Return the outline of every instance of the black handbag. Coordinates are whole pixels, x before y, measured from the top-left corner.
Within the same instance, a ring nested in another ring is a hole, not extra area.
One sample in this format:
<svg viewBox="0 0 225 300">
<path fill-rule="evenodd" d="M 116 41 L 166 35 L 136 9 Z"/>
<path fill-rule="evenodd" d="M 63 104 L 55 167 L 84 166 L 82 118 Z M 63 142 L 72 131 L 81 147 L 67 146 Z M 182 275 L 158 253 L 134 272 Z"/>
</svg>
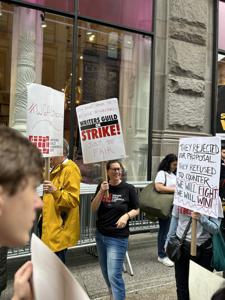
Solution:
<svg viewBox="0 0 225 300">
<path fill-rule="evenodd" d="M 168 257 L 171 261 L 176 262 L 178 261 L 181 255 L 181 248 L 183 244 L 185 238 L 190 227 L 192 220 L 192 218 L 191 217 L 187 225 L 181 238 L 180 240 L 177 236 L 171 236 L 168 241 L 166 248 L 166 253 Z"/>
<path fill-rule="evenodd" d="M 164 219 L 168 218 L 170 216 L 173 202 L 174 195 L 173 193 L 169 194 L 164 193 L 160 193 L 156 191 L 154 186 L 155 186 L 154 182 L 152 182 L 144 188 L 141 192 L 139 201 L 140 207 L 141 210 L 146 213 L 147 218 L 151 219 L 151 220 L 159 218 Z M 166 184 L 166 173 L 165 175 L 165 186 Z"/>
</svg>

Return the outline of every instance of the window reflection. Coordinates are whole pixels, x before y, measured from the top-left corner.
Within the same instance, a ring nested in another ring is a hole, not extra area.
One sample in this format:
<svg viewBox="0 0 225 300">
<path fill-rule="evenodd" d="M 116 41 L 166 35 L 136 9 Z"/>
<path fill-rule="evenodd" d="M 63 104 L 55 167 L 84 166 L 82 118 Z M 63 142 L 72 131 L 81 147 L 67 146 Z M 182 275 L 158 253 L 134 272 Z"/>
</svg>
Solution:
<svg viewBox="0 0 225 300">
<path fill-rule="evenodd" d="M 111 98 L 118 98 L 127 158 L 124 162 L 125 166 L 127 179 L 131 181 L 146 180 L 147 168 L 148 136 L 149 99 L 150 89 L 150 73 L 151 39 L 148 37 L 80 20 L 78 28 L 78 47 L 76 52 L 77 62 L 77 78 L 75 94 L 75 99 L 71 99 L 72 62 L 73 20 L 63 16 L 45 13 L 45 21 L 48 27 L 42 28 L 40 15 L 42 12 L 3 3 L 3 14 L 0 18 L 0 123 L 9 124 L 9 109 L 13 112 L 14 106 L 12 101 L 10 104 L 10 97 L 14 97 L 15 92 L 10 94 L 10 86 L 20 81 L 20 72 L 16 72 L 13 68 L 18 66 L 19 50 L 12 63 L 12 47 L 21 42 L 19 36 L 15 37 L 12 32 L 15 19 L 15 12 L 28 14 L 32 22 L 37 18 L 33 28 L 36 37 L 40 36 L 40 40 L 32 39 L 32 45 L 35 54 L 32 68 L 37 82 L 65 92 L 65 136 L 69 141 L 70 135 L 70 115 L 71 103 L 78 105 Z M 77 122 L 75 118 L 76 129 L 74 134 L 75 144 L 74 158 L 80 166 L 84 183 L 97 183 L 101 177 L 101 164 L 83 165 L 82 154 Z M 29 31 L 23 18 L 16 21 L 14 28 L 19 27 L 19 23 L 23 22 L 23 32 Z M 17 108 L 21 106 L 16 102 Z M 10 70 L 14 70 L 13 76 Z M 25 64 L 21 64 L 22 69 Z M 13 92 L 17 88 L 11 89 Z"/>
<path fill-rule="evenodd" d="M 217 133 L 225 133 L 225 55 L 219 54 L 218 57 L 218 95 L 217 114 Z"/>
</svg>

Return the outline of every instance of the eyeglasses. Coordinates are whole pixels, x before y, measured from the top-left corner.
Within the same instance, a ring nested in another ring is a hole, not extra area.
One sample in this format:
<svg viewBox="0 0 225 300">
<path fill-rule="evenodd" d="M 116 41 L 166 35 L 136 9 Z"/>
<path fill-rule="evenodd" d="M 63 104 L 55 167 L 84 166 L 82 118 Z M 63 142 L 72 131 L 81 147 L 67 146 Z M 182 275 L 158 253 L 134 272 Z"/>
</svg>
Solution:
<svg viewBox="0 0 225 300">
<path fill-rule="evenodd" d="M 121 168 L 111 168 L 109 169 L 115 172 L 118 171 L 118 172 L 121 171 Z"/>
</svg>

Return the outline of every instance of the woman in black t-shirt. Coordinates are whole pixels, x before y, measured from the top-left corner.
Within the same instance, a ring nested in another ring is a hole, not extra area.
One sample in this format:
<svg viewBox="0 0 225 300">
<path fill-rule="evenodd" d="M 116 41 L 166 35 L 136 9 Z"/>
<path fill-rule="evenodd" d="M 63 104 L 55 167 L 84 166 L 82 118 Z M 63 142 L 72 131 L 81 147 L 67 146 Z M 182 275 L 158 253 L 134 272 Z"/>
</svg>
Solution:
<svg viewBox="0 0 225 300">
<path fill-rule="evenodd" d="M 97 211 L 96 232 L 96 241 L 100 265 L 105 281 L 114 300 L 125 300 L 125 286 L 122 276 L 123 264 L 128 245 L 129 227 L 129 219 L 136 217 L 139 213 L 139 208 L 138 197 L 134 186 L 122 181 L 122 177 L 123 167 L 120 161 L 115 160 L 113 161 L 109 161 L 106 166 L 109 181 L 104 181 L 98 185 L 95 195 L 92 201 L 92 210 Z M 110 194 L 107 196 L 106 191 Z"/>
</svg>

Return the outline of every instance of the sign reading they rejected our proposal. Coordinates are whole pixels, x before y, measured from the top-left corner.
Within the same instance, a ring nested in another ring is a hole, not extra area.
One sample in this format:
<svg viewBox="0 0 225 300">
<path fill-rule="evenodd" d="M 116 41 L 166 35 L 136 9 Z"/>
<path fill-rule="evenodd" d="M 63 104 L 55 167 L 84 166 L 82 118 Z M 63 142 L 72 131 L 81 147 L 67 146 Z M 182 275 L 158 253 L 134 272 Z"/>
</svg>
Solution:
<svg viewBox="0 0 225 300">
<path fill-rule="evenodd" d="M 221 152 L 221 143 L 220 138 L 214 137 L 194 138 L 188 138 L 180 139 L 178 157 L 177 177 L 176 184 L 176 189 L 174 197 L 174 204 L 212 217 L 218 217 L 218 212 L 220 215 L 220 207 L 221 207 L 219 195 L 219 187 Z"/>
<path fill-rule="evenodd" d="M 27 116 L 27 136 L 29 140 L 37 146 L 42 153 L 44 157 L 48 157 L 59 156 L 63 154 L 63 137 L 64 115 L 64 93 L 58 91 L 48 87 L 38 84 L 33 83 L 28 85 Z"/>
<path fill-rule="evenodd" d="M 84 163 L 91 163 L 123 158 L 126 156 L 121 125 L 118 103 L 118 101 L 115 97 L 111 99 L 103 100 L 88 104 L 81 105 L 76 108 L 82 147 L 83 159 Z"/>
</svg>

